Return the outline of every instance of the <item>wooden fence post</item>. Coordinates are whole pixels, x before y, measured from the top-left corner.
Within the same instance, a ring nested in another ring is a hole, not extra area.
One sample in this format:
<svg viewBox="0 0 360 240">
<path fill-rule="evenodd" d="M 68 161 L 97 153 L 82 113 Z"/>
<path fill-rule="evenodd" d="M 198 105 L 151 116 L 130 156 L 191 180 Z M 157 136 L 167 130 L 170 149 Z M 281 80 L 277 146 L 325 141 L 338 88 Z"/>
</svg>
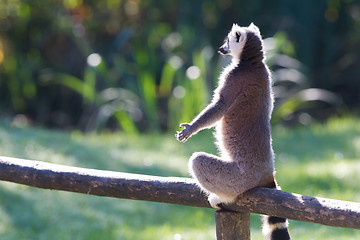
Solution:
<svg viewBox="0 0 360 240">
<path fill-rule="evenodd" d="M 215 212 L 216 231 L 217 240 L 250 240 L 250 212 L 236 212 L 223 210 L 219 210 Z"/>
</svg>

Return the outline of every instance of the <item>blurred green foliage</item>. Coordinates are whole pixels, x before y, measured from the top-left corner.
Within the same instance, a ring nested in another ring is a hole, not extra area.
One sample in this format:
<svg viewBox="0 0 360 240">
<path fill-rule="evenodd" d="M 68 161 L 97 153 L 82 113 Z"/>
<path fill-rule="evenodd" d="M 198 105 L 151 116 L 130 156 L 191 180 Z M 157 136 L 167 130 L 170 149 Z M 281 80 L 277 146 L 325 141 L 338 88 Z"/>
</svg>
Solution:
<svg viewBox="0 0 360 240">
<path fill-rule="evenodd" d="M 104 1 L 62 0 L 42 1 L 0 0 L 0 117 L 9 117 L 50 127 L 90 130 L 108 128 L 113 129 L 120 128 L 127 132 L 173 130 L 181 122 L 189 121 L 208 101 L 219 74 L 227 59 L 219 58 L 215 52 L 234 21 L 243 26 L 253 22 L 259 26 L 270 49 L 269 63 L 274 71 L 274 80 L 277 85 L 278 111 L 273 122 L 296 119 L 305 124 L 314 117 L 334 114 L 333 107 L 339 107 L 340 97 L 346 107 L 356 109 L 359 103 L 360 77 L 359 45 L 360 39 L 360 2 L 355 0 L 301 1 L 276 0 L 272 1 L 216 1 L 210 0 L 198 1 L 110 0 Z M 285 100 L 308 88 L 314 89 L 305 97 L 299 97 L 287 104 Z M 286 70 L 287 74 L 276 74 L 276 70 Z M 324 89 L 337 94 L 332 95 Z"/>
</svg>

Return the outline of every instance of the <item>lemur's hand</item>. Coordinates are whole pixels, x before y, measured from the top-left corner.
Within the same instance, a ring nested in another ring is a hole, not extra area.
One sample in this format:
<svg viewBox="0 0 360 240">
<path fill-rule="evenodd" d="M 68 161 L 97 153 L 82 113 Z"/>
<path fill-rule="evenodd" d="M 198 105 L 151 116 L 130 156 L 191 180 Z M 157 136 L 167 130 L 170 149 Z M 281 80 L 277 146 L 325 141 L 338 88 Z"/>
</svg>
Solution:
<svg viewBox="0 0 360 240">
<path fill-rule="evenodd" d="M 175 135 L 178 141 L 182 142 L 186 142 L 188 138 L 192 135 L 191 126 L 191 125 L 187 123 L 184 123 L 180 124 L 180 127 L 184 127 L 185 128 L 181 131 L 179 132 L 178 130 L 177 133 Z"/>
</svg>

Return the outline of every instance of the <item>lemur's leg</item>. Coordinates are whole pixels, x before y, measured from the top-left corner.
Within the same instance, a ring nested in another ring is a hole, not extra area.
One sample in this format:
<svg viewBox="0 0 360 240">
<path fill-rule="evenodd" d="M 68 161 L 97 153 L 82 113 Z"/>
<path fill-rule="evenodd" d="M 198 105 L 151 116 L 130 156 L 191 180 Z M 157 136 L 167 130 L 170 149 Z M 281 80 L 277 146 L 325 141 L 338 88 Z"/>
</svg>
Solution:
<svg viewBox="0 0 360 240">
<path fill-rule="evenodd" d="M 189 161 L 189 168 L 190 172 L 194 178 L 196 178 L 200 185 L 205 191 L 210 192 L 209 199 L 210 204 L 214 207 L 217 207 L 217 204 L 223 202 L 230 202 L 234 201 L 237 195 L 249 189 L 249 186 L 244 186 L 242 179 L 244 176 L 236 163 L 222 160 L 222 159 L 216 156 L 202 152 L 198 152 L 193 154 Z"/>
</svg>

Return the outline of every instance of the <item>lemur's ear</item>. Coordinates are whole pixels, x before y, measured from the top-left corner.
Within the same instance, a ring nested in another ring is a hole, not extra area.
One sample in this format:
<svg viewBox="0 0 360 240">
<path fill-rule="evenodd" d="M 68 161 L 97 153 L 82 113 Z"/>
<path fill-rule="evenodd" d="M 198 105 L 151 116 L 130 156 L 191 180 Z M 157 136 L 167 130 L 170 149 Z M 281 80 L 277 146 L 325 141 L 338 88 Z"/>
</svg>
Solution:
<svg viewBox="0 0 360 240">
<path fill-rule="evenodd" d="M 234 23 L 232 26 L 231 32 L 231 36 L 234 38 L 236 38 L 236 42 L 239 42 L 242 34 L 242 29 L 238 24 Z"/>
<path fill-rule="evenodd" d="M 253 31 L 255 31 L 253 32 L 260 36 L 261 35 L 260 32 L 259 28 L 253 23 L 252 22 L 249 26 L 249 30 L 250 29 Z"/>
</svg>

